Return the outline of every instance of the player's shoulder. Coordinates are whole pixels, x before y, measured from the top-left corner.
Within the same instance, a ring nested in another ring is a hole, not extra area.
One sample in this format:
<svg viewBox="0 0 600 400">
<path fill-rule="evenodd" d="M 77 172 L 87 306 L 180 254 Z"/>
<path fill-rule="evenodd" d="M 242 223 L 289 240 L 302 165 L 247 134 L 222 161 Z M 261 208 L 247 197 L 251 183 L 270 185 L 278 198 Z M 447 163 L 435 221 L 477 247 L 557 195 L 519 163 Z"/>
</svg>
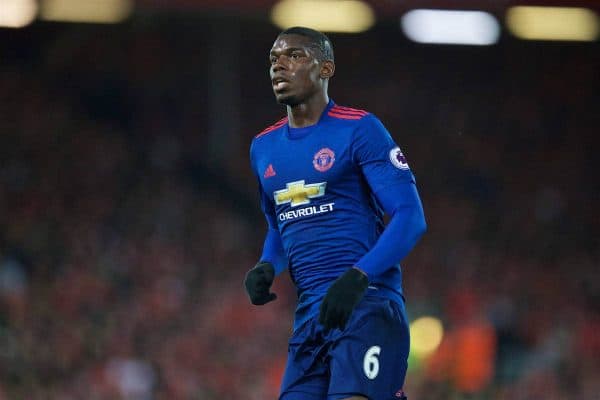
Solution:
<svg viewBox="0 0 600 400">
<path fill-rule="evenodd" d="M 343 106 L 335 104 L 327 112 L 328 116 L 334 125 L 348 132 L 352 132 L 353 137 L 362 136 L 366 136 L 371 137 L 381 131 L 385 131 L 385 128 L 377 116 L 367 110 Z"/>
<path fill-rule="evenodd" d="M 284 127 L 287 123 L 289 118 L 285 117 L 283 118 L 282 118 L 276 122 L 268 126 L 256 135 L 255 135 L 254 139 L 258 139 L 259 138 L 264 137 L 277 131 Z"/>
<path fill-rule="evenodd" d="M 328 116 L 336 120 L 347 122 L 357 122 L 366 120 L 373 116 L 373 114 L 366 110 L 355 108 L 334 104 L 327 112 Z"/>
</svg>

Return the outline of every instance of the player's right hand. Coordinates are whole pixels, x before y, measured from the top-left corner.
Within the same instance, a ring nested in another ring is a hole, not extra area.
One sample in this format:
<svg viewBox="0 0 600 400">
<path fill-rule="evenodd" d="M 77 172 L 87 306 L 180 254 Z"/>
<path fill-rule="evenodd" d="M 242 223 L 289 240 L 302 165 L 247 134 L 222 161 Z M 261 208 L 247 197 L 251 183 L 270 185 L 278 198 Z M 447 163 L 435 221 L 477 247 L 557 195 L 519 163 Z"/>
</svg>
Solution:
<svg viewBox="0 0 600 400">
<path fill-rule="evenodd" d="M 276 299 L 277 297 L 275 293 L 270 292 L 270 288 L 274 280 L 275 272 L 273 265 L 268 262 L 259 262 L 256 266 L 247 272 L 244 283 L 251 302 L 254 305 L 263 305 Z"/>
</svg>

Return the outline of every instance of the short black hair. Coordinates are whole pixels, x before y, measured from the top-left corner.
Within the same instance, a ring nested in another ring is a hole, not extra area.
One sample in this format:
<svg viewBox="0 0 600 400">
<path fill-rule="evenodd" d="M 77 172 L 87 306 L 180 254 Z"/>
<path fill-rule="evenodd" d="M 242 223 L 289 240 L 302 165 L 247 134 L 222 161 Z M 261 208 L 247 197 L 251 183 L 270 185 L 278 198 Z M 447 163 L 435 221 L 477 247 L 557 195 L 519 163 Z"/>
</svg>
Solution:
<svg viewBox="0 0 600 400">
<path fill-rule="evenodd" d="M 331 40 L 323 33 L 307 27 L 296 26 L 283 30 L 278 36 L 286 34 L 293 34 L 302 36 L 308 38 L 310 41 L 310 46 L 317 49 L 319 51 L 318 58 L 321 61 L 330 60 L 334 60 L 333 46 Z"/>
</svg>

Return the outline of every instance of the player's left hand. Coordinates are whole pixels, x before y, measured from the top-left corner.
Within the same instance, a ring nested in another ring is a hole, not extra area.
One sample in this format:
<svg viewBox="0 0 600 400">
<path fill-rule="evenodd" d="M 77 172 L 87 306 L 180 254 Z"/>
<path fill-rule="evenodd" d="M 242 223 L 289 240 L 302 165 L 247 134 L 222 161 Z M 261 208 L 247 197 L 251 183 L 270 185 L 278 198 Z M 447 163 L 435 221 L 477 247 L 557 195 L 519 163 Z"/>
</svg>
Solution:
<svg viewBox="0 0 600 400">
<path fill-rule="evenodd" d="M 323 325 L 326 330 L 337 328 L 343 330 L 353 310 L 363 297 L 368 285 L 368 279 L 366 274 L 354 266 L 348 270 L 343 274 L 331 285 L 326 294 L 320 307 L 319 323 Z"/>
</svg>

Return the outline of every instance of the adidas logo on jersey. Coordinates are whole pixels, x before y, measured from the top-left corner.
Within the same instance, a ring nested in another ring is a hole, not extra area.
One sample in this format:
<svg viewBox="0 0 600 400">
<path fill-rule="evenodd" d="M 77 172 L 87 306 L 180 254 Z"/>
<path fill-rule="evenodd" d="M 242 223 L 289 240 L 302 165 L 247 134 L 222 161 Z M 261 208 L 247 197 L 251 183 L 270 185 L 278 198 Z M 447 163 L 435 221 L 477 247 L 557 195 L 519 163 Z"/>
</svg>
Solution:
<svg viewBox="0 0 600 400">
<path fill-rule="evenodd" d="M 272 165 L 270 163 L 264 172 L 263 176 L 265 179 L 268 178 L 272 177 L 276 175 L 276 173 Z"/>
</svg>

